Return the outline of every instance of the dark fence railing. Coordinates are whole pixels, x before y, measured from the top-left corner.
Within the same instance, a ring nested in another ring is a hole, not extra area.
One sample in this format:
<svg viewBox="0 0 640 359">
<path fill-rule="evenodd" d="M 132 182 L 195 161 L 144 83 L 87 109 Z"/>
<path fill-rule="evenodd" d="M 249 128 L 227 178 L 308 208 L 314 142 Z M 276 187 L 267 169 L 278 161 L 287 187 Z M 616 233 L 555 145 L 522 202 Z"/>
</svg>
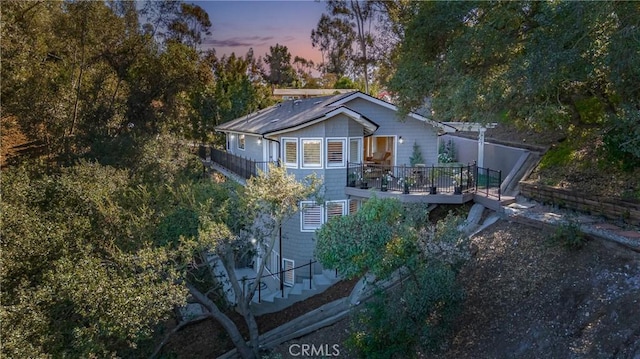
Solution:
<svg viewBox="0 0 640 359">
<path fill-rule="evenodd" d="M 227 169 L 233 173 L 245 179 L 258 175 L 258 171 L 267 171 L 269 162 L 257 161 L 242 157 L 223 151 L 211 147 L 210 150 L 211 161 Z"/>
<path fill-rule="evenodd" d="M 445 193 L 453 194 L 472 193 L 479 193 L 487 196 L 500 198 L 501 172 L 478 167 L 474 164 L 462 165 L 457 164 L 434 166 L 429 167 L 425 166 L 408 167 L 404 166 L 394 166 L 360 163 L 348 163 L 347 170 L 347 187 L 371 188 L 382 191 L 393 191 L 405 193 L 428 193 L 432 194 Z"/>
<path fill-rule="evenodd" d="M 496 198 L 500 201 L 501 195 L 502 174 L 501 171 L 493 170 L 486 168 L 478 167 L 476 177 L 476 186 L 477 188 L 476 193 L 490 197 Z"/>
</svg>

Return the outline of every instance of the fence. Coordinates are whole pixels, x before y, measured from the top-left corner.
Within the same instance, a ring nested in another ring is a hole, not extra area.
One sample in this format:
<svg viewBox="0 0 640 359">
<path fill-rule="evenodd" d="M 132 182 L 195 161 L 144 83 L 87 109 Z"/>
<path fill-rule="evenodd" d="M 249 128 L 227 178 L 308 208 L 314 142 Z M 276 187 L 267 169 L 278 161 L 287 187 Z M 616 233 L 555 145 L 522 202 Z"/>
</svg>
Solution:
<svg viewBox="0 0 640 359">
<path fill-rule="evenodd" d="M 269 162 L 256 161 L 242 157 L 210 147 L 210 153 L 212 162 L 216 163 L 241 177 L 248 180 L 250 177 L 257 176 L 259 171 L 267 171 Z"/>
</svg>

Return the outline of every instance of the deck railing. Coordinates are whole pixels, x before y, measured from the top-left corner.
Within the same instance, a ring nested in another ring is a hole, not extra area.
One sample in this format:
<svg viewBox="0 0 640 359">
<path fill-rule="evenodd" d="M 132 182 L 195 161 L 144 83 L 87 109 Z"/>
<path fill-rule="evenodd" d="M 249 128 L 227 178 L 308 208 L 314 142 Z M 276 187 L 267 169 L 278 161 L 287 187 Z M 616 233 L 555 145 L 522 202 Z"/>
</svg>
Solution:
<svg viewBox="0 0 640 359">
<path fill-rule="evenodd" d="M 242 157 L 223 151 L 211 147 L 210 150 L 211 161 L 227 169 L 233 173 L 245 179 L 249 179 L 250 177 L 257 176 L 259 171 L 267 171 L 269 162 L 257 161 Z"/>
<path fill-rule="evenodd" d="M 424 193 L 435 194 L 442 193 L 453 194 L 476 193 L 482 190 L 481 194 L 500 199 L 501 172 L 478 167 L 474 164 L 463 165 L 457 164 L 434 166 L 417 166 L 413 167 L 403 166 L 395 166 L 361 163 L 348 163 L 347 170 L 347 187 L 371 188 L 382 191 L 388 191 L 401 192 L 406 194 L 413 193 Z"/>
</svg>

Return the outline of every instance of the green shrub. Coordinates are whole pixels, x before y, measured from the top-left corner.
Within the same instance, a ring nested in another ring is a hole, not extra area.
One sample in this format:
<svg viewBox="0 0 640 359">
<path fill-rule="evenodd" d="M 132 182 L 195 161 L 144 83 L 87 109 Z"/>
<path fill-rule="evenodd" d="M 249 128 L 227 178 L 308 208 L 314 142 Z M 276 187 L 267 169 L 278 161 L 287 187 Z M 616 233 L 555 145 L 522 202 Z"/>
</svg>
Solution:
<svg viewBox="0 0 640 359">
<path fill-rule="evenodd" d="M 578 249 L 583 248 L 587 241 L 587 239 L 584 234 L 581 230 L 578 222 L 572 219 L 570 219 L 558 225 L 555 230 L 551 237 L 551 242 L 559 244 L 570 249 Z"/>
</svg>

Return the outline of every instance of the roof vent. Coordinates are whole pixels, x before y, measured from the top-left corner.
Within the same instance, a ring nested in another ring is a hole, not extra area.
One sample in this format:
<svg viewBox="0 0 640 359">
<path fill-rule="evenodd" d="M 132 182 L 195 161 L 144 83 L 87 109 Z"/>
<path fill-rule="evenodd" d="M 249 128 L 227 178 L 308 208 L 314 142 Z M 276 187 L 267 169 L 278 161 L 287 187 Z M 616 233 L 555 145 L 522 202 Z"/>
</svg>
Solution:
<svg viewBox="0 0 640 359">
<path fill-rule="evenodd" d="M 295 100 L 294 103 L 294 105 L 296 105 L 300 103 L 302 101 L 300 100 Z"/>
<path fill-rule="evenodd" d="M 321 101 L 318 101 L 314 102 L 314 104 L 320 104 L 323 102 Z"/>
<path fill-rule="evenodd" d="M 274 123 L 279 121 L 279 119 L 274 119 L 270 121 L 270 123 Z"/>
</svg>

